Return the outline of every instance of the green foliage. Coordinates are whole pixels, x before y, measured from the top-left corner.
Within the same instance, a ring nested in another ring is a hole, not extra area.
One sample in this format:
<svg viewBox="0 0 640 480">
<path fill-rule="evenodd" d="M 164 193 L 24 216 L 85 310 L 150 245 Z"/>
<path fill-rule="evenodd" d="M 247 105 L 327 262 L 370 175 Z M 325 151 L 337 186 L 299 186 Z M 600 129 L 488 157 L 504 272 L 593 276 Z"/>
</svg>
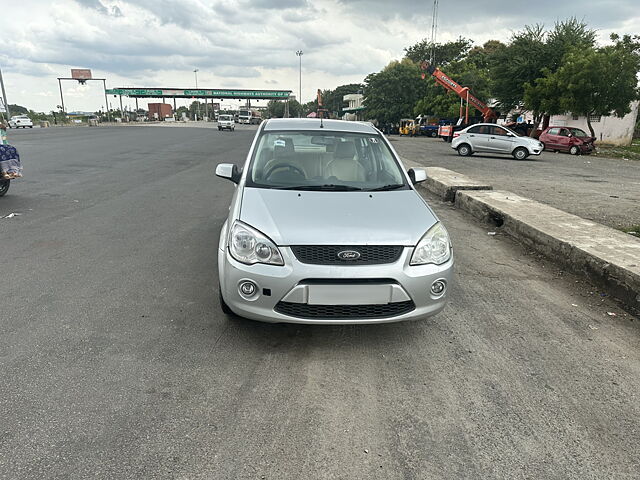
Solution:
<svg viewBox="0 0 640 480">
<path fill-rule="evenodd" d="M 633 37 L 626 35 L 621 39 L 616 35 L 611 36 L 615 44 L 599 48 L 573 48 L 562 59 L 556 72 L 546 69 L 542 78 L 536 80 L 535 84 L 526 84 L 525 102 L 543 111 L 551 113 L 570 112 L 585 116 L 614 114 L 621 117 L 630 112 L 630 103 L 640 97 L 637 75 L 640 70 L 640 36 Z M 594 130 L 588 120 L 589 133 L 594 137 Z"/>
<path fill-rule="evenodd" d="M 413 118 L 413 109 L 418 100 L 424 96 L 426 84 L 420 77 L 419 66 L 407 58 L 400 61 L 393 61 L 378 73 L 372 73 L 365 78 L 364 97 L 364 104 L 367 108 L 367 117 L 376 119 L 381 123 L 397 123 L 403 118 Z"/>
<path fill-rule="evenodd" d="M 525 85 L 535 85 L 536 80 L 556 71 L 567 53 L 572 50 L 586 50 L 594 46 L 596 33 L 583 22 L 571 18 L 561 22 L 557 22 L 552 30 L 547 32 L 542 25 L 525 26 L 522 31 L 514 33 L 509 44 L 505 48 L 496 50 L 491 63 L 492 88 L 495 99 L 505 109 L 517 108 L 522 106 L 537 113 L 558 113 L 553 109 L 559 106 L 559 100 L 550 98 L 550 85 L 540 85 L 541 91 L 535 92 L 528 88 L 527 98 L 529 102 L 525 101 Z M 552 109 L 547 111 L 543 105 Z"/>
<path fill-rule="evenodd" d="M 15 104 L 9 104 L 9 108 L 11 115 L 11 116 L 28 114 L 29 110 L 25 107 Z"/>
<path fill-rule="evenodd" d="M 417 104 L 414 110 L 415 115 L 431 115 L 443 118 L 456 118 L 459 116 L 460 102 L 460 97 L 442 87 L 431 78 L 427 77 L 424 81 L 427 83 L 426 94 Z M 486 70 L 481 69 L 469 62 L 458 62 L 450 65 L 447 69 L 447 75 L 454 79 L 460 84 L 469 87 L 472 94 L 483 101 L 489 98 L 489 80 Z M 476 115 L 479 113 L 470 105 L 470 115 Z"/>
<path fill-rule="evenodd" d="M 505 48 L 504 44 L 494 39 L 485 43 L 482 47 L 477 46 L 468 51 L 467 56 L 458 61 L 452 62 L 444 69 L 446 74 L 462 85 L 469 87 L 472 94 L 483 101 L 487 101 L 491 95 L 491 80 L 488 67 L 496 51 Z M 423 98 L 419 100 L 414 109 L 414 115 L 431 115 L 443 118 L 458 118 L 460 108 L 460 98 L 439 85 L 431 78 L 425 78 L 426 86 L 426 92 Z M 477 115 L 475 109 L 471 106 L 470 115 Z"/>
<path fill-rule="evenodd" d="M 266 118 L 284 118 L 286 111 L 286 101 L 273 100 L 268 102 L 266 112 Z M 289 117 L 298 117 L 302 112 L 302 107 L 300 103 L 296 100 L 288 100 L 289 108 Z"/>
<path fill-rule="evenodd" d="M 347 84 L 336 87 L 334 90 L 324 90 L 322 93 L 323 107 L 328 110 L 329 115 L 333 118 L 340 117 L 345 104 L 343 100 L 343 97 L 348 94 L 352 94 L 360 92 L 363 88 L 363 84 Z M 315 104 L 317 105 L 317 100 L 315 100 Z"/>
<path fill-rule="evenodd" d="M 473 40 L 460 37 L 455 41 L 451 42 L 447 42 L 443 44 L 438 43 L 432 44 L 429 40 L 425 39 L 409 47 L 404 49 L 406 58 L 419 65 L 424 60 L 430 61 L 432 50 L 434 55 L 433 64 L 440 67 L 448 65 L 451 63 L 459 61 L 465 57 L 473 45 Z"/>
</svg>

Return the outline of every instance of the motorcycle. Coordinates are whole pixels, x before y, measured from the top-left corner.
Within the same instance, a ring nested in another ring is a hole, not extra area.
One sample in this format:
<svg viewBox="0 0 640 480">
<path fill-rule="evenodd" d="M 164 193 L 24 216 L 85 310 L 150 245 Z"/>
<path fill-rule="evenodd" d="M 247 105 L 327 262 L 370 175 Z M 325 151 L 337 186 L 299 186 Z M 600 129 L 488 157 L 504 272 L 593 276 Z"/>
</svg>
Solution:
<svg viewBox="0 0 640 480">
<path fill-rule="evenodd" d="M 0 144 L 0 197 L 4 196 L 9 189 L 11 180 L 22 176 L 22 168 L 19 155 L 15 147 L 8 144 Z"/>
</svg>

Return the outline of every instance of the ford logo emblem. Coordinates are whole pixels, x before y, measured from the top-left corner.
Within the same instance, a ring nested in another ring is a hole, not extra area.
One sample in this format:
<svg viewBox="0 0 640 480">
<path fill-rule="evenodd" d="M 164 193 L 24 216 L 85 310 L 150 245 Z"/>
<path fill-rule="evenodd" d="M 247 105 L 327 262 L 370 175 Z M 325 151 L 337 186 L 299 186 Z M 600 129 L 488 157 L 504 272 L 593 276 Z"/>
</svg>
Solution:
<svg viewBox="0 0 640 480">
<path fill-rule="evenodd" d="M 342 260 L 349 261 L 353 261 L 359 259 L 361 256 L 360 252 L 353 250 L 344 250 L 337 253 L 338 258 Z"/>
</svg>

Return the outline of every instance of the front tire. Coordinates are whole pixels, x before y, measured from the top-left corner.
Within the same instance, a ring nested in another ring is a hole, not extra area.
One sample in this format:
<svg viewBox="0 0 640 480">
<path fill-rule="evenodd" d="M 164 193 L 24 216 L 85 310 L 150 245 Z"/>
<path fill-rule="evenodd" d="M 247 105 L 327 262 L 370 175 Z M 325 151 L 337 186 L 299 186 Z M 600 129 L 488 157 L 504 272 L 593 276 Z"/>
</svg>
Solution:
<svg viewBox="0 0 640 480">
<path fill-rule="evenodd" d="M 4 196 L 7 192 L 9 188 L 10 184 L 10 180 L 6 179 L 2 179 L 4 180 L 0 180 L 0 197 Z"/>
<path fill-rule="evenodd" d="M 529 152 L 523 147 L 519 147 L 514 150 L 512 154 L 515 159 L 518 160 L 524 160 L 529 156 Z"/>
<path fill-rule="evenodd" d="M 464 157 L 469 156 L 472 154 L 472 150 L 469 144 L 463 143 L 457 147 L 457 151 L 459 155 Z"/>
<path fill-rule="evenodd" d="M 569 153 L 572 155 L 578 155 L 580 152 L 580 148 L 574 145 L 570 148 Z"/>
<path fill-rule="evenodd" d="M 436 131 L 432 131 L 430 134 L 431 137 L 434 138 L 438 136 L 436 135 L 438 135 Z"/>
</svg>

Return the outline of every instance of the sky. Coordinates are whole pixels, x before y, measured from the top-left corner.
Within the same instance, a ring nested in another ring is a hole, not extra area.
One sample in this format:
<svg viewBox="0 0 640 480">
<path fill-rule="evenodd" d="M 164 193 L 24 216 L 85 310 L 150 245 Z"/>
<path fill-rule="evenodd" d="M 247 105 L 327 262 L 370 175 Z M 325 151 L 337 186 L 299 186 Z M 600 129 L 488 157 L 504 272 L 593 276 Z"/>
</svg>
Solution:
<svg viewBox="0 0 640 480">
<path fill-rule="evenodd" d="M 402 57 L 404 48 L 430 36 L 433 0 L 225 0 L 0 0 L 1 33 L 0 62 L 9 103 L 22 105 L 37 111 L 50 111 L 61 103 L 57 78 L 70 76 L 70 68 L 91 68 L 94 77 L 107 78 L 107 87 L 159 87 L 194 88 L 196 68 L 199 88 L 286 89 L 299 96 L 299 59 L 295 51 L 302 50 L 302 102 L 312 100 L 317 89 L 327 89 L 348 83 L 359 83 L 370 73 L 379 71 L 391 61 Z M 585 21 L 597 31 L 601 43 L 606 43 L 611 32 L 640 34 L 640 9 L 636 0 L 594 1 L 450 0 L 439 4 L 437 41 L 444 42 L 462 36 L 481 44 L 490 38 L 507 42 L 513 32 L 528 24 L 541 23 L 550 27 L 557 21 L 573 16 Z M 101 82 L 89 82 L 84 87 L 75 82 L 63 82 L 66 111 L 93 111 L 105 106 Z M 112 108 L 117 100 L 111 97 Z"/>
</svg>

